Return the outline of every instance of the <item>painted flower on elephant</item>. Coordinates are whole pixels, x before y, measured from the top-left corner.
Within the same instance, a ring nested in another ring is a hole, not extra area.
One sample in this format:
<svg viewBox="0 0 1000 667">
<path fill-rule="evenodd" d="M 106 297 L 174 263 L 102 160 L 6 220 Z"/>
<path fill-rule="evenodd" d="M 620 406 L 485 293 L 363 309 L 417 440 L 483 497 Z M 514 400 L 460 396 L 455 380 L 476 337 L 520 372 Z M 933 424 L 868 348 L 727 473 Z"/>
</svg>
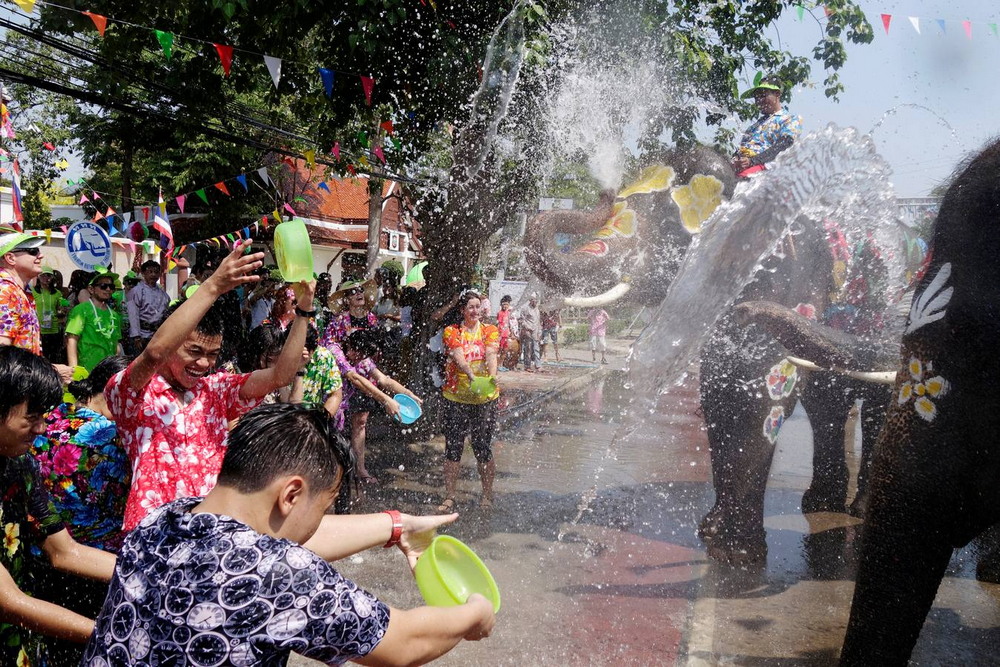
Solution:
<svg viewBox="0 0 1000 667">
<path fill-rule="evenodd" d="M 661 165 L 654 165 L 643 170 L 637 180 L 619 192 L 616 198 L 624 199 L 635 194 L 644 194 L 663 191 L 671 187 L 676 176 L 675 172 L 672 167 Z"/>
<path fill-rule="evenodd" d="M 792 392 L 797 382 L 798 376 L 797 371 L 797 367 L 787 359 L 783 359 L 771 368 L 766 377 L 766 381 L 769 397 L 773 400 L 780 400 L 789 396 Z"/>
<path fill-rule="evenodd" d="M 816 307 L 810 303 L 800 303 L 795 306 L 794 310 L 799 314 L 811 320 L 817 320 Z"/>
<path fill-rule="evenodd" d="M 703 222 L 707 220 L 722 202 L 723 184 L 717 177 L 705 175 L 694 175 L 689 184 L 674 189 L 670 195 L 679 208 L 682 222 L 686 230 L 692 234 L 698 233 Z"/>
<path fill-rule="evenodd" d="M 764 421 L 763 428 L 763 435 L 768 439 L 771 444 L 775 443 L 782 425 L 785 420 L 785 415 L 783 406 L 773 406 L 769 414 Z"/>
<path fill-rule="evenodd" d="M 915 412 L 926 421 L 933 421 L 937 414 L 937 407 L 931 399 L 941 397 L 948 393 L 950 385 L 942 376 L 935 376 L 924 379 L 926 375 L 933 373 L 933 367 L 932 362 L 924 362 L 914 356 L 907 365 L 911 380 L 903 383 L 900 388 L 897 400 L 899 405 L 907 404 L 913 398 Z"/>
</svg>

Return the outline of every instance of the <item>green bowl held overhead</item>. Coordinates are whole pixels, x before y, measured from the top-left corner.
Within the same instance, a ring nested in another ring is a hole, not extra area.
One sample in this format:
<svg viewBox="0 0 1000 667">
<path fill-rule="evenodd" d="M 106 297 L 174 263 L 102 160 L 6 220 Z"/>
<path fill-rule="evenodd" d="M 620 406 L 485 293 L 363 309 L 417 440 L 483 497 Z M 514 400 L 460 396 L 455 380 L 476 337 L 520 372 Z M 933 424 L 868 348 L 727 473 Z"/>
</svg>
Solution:
<svg viewBox="0 0 1000 667">
<path fill-rule="evenodd" d="M 493 577 L 484 563 L 469 547 L 456 538 L 446 535 L 437 535 L 419 558 L 414 569 L 414 575 L 419 589 L 426 603 L 430 606 L 455 606 L 464 604 L 473 593 L 479 593 L 491 601 L 495 613 L 499 611 L 501 604 L 500 593 Z"/>
<path fill-rule="evenodd" d="M 313 264 L 313 255 L 308 233 L 304 222 L 299 218 L 281 223 L 274 230 L 274 251 L 277 264 L 282 277 L 286 282 L 293 283 L 312 280 L 314 271 Z"/>
</svg>

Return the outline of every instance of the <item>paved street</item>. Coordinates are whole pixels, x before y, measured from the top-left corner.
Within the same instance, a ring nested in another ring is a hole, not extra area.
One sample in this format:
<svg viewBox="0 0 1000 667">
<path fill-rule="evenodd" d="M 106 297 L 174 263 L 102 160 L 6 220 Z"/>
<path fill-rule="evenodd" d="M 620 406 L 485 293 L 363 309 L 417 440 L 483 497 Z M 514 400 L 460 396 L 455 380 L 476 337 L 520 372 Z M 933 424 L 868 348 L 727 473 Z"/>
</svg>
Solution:
<svg viewBox="0 0 1000 667">
<path fill-rule="evenodd" d="M 504 600 L 493 638 L 462 645 L 439 662 L 444 665 L 656 665 L 834 665 L 849 613 L 858 520 L 839 514 L 802 515 L 798 506 L 811 474 L 811 437 L 807 418 L 798 410 L 783 426 L 766 502 L 769 555 L 766 565 L 735 569 L 710 562 L 695 534 L 697 522 L 713 502 L 706 436 L 698 413 L 696 377 L 662 397 L 657 410 L 624 439 L 616 440 L 628 395 L 620 370 L 627 341 L 618 341 L 610 366 L 590 366 L 588 350 L 567 350 L 563 365 L 549 365 L 543 374 L 503 373 L 500 382 L 513 402 L 496 446 L 498 471 L 496 508 L 487 516 L 476 509 L 478 482 L 471 453 L 465 454 L 459 521 L 447 531 L 471 545 L 483 558 L 497 579 Z M 914 655 L 914 665 L 993 663 L 1000 636 L 1000 587 L 976 582 L 970 549 L 956 554 Z M 385 483 L 364 500 L 364 509 L 397 506 L 411 512 L 430 512 L 439 500 L 442 440 L 406 445 L 386 441 L 372 445 L 372 462 Z M 408 607 L 422 603 L 401 554 L 376 549 L 339 564 L 339 569 L 395 606 Z"/>
</svg>

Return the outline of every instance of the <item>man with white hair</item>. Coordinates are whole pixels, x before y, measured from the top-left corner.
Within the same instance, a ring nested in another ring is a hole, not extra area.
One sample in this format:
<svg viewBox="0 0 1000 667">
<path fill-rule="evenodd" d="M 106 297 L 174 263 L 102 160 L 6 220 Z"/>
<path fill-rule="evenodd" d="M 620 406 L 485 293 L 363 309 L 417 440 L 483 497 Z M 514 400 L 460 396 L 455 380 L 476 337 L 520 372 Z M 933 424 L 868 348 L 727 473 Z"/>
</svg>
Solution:
<svg viewBox="0 0 1000 667">
<path fill-rule="evenodd" d="M 534 372 L 540 369 L 539 344 L 541 332 L 541 316 L 538 306 L 538 292 L 531 292 L 528 303 L 520 308 L 518 312 L 518 321 L 520 330 L 519 337 L 525 370 L 529 372 Z"/>
<path fill-rule="evenodd" d="M 44 238 L 32 236 L 9 227 L 0 227 L 0 344 L 22 348 L 41 356 L 41 331 L 33 296 L 26 286 L 41 273 L 43 256 L 40 248 L 45 242 Z M 72 369 L 64 365 L 54 365 L 64 382 L 72 380 Z"/>
</svg>

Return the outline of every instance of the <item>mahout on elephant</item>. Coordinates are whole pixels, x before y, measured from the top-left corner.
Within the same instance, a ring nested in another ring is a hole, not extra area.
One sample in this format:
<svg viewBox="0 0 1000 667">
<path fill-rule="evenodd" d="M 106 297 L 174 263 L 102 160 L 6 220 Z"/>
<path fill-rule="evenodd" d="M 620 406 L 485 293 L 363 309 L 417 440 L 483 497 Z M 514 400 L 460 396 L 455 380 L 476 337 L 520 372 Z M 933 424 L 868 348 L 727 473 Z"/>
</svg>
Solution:
<svg viewBox="0 0 1000 667">
<path fill-rule="evenodd" d="M 729 561 L 759 560 L 767 554 L 763 517 L 764 496 L 777 434 L 799 399 L 814 425 L 814 478 L 804 498 L 805 511 L 846 511 L 847 475 L 843 442 L 844 423 L 857 398 L 864 399 L 867 423 L 878 424 L 888 396 L 888 389 L 822 372 L 811 374 L 790 362 L 784 345 L 766 328 L 736 309 L 721 316 L 701 351 L 700 399 L 708 431 L 716 502 L 698 529 L 711 556 Z M 564 298 L 565 305 L 586 307 L 606 304 L 623 296 L 636 303 L 651 304 L 662 301 L 693 238 L 719 205 L 732 197 L 738 186 L 728 160 L 705 147 L 667 152 L 661 164 L 646 168 L 636 182 L 617 193 L 606 191 L 592 211 L 549 211 L 531 219 L 525 234 L 526 258 L 535 273 L 552 289 L 562 294 L 585 294 Z M 737 298 L 735 302 L 776 302 L 818 320 L 842 312 L 848 268 L 832 242 L 840 231 L 836 223 L 799 214 L 789 225 L 789 230 Z M 867 288 L 855 305 L 852 322 L 877 320 L 863 316 L 885 309 L 885 293 Z M 875 429 L 866 429 L 863 460 L 869 460 Z M 583 238 L 579 244 L 559 245 L 556 238 L 569 233 Z M 737 243 L 724 251 L 732 255 L 747 252 Z M 859 483 L 862 494 L 866 478 L 863 471 Z"/>
</svg>

